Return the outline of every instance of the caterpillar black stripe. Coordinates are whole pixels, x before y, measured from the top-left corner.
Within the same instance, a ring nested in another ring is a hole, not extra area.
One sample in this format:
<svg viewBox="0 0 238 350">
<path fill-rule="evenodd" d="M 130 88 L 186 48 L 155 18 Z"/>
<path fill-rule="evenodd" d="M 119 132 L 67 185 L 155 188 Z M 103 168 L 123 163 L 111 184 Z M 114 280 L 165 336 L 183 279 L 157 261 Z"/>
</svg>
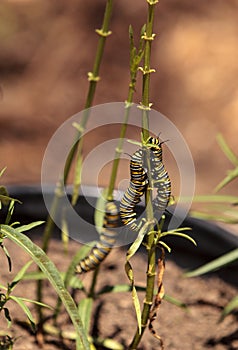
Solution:
<svg viewBox="0 0 238 350">
<path fill-rule="evenodd" d="M 153 187 L 157 189 L 157 193 L 156 197 L 153 201 L 153 204 L 156 210 L 157 210 L 162 214 L 166 209 L 168 205 L 171 195 L 171 183 L 169 175 L 164 166 L 162 159 L 162 144 L 158 138 L 149 137 L 148 144 L 150 148 L 151 156 L 150 154 L 151 170 L 151 176 L 153 180 Z"/>
<path fill-rule="evenodd" d="M 133 155 L 130 162 L 130 176 L 131 176 L 129 188 L 128 188 L 123 197 L 120 204 L 120 213 L 121 219 L 124 225 L 128 225 L 132 230 L 136 231 L 139 229 L 138 224 L 136 217 L 135 207 L 140 201 L 140 199 L 145 192 L 148 184 L 148 180 L 147 175 L 143 167 L 143 150 L 139 148 Z"/>
<path fill-rule="evenodd" d="M 92 249 L 90 253 L 83 259 L 79 263 L 76 267 L 76 271 L 78 274 L 90 271 L 96 268 L 106 257 L 110 252 L 116 240 L 117 235 L 116 231 L 109 230 L 109 228 L 115 228 L 119 226 L 119 212 L 117 207 L 114 201 L 110 201 L 106 203 L 103 229 L 100 235 L 100 239 Z"/>
</svg>

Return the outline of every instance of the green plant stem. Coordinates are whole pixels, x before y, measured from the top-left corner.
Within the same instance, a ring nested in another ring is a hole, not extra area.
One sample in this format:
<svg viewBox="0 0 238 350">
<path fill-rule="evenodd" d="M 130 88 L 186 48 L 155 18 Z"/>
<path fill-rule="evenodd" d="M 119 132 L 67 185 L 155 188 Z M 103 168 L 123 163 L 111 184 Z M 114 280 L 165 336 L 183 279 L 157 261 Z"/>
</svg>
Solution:
<svg viewBox="0 0 238 350">
<path fill-rule="evenodd" d="M 89 298 L 93 298 L 94 300 L 95 296 L 95 289 L 97 281 L 97 279 L 99 272 L 100 264 L 95 270 L 93 274 L 93 276 L 90 288 L 88 295 Z"/>
<path fill-rule="evenodd" d="M 130 105 L 126 106 L 125 114 L 122 127 L 121 130 L 119 140 L 116 149 L 113 162 L 111 175 L 109 184 L 107 196 L 107 200 L 109 201 L 113 200 L 113 190 L 114 192 L 116 178 L 121 155 L 122 151 L 123 143 L 124 143 L 124 139 L 127 127 L 128 120 L 130 111 Z"/>
<path fill-rule="evenodd" d="M 108 190 L 107 197 L 107 201 L 113 200 L 113 191 L 115 187 L 115 183 L 121 154 L 123 150 L 122 149 L 126 132 L 130 111 L 133 101 L 135 89 L 137 78 L 138 69 L 139 65 L 144 53 L 142 46 L 142 39 L 136 54 L 136 48 L 134 45 L 133 31 L 131 26 L 129 29 L 130 43 L 130 79 L 127 99 L 125 103 L 125 112 L 120 133 L 119 140 L 116 149 L 112 169 Z M 142 28 L 142 33 L 144 33 L 144 28 Z"/>
<path fill-rule="evenodd" d="M 47 252 L 51 235 L 54 227 L 54 218 L 57 211 L 59 205 L 59 201 L 65 185 L 67 181 L 71 166 L 78 147 L 81 147 L 80 142 L 89 117 L 89 109 L 92 105 L 96 89 L 97 83 L 99 80 L 99 70 L 102 60 L 106 39 L 110 34 L 109 30 L 109 25 L 111 17 L 113 0 L 108 0 L 106 5 L 103 22 L 101 30 L 96 30 L 97 34 L 99 34 L 99 39 L 94 63 L 92 72 L 88 73 L 89 87 L 86 100 L 85 107 L 82 119 L 80 125 L 80 131 L 77 132 L 76 140 L 73 144 L 66 161 L 64 173 L 60 179 L 57 185 L 53 200 L 47 220 L 45 228 L 43 235 L 43 243 L 42 247 L 45 252 Z M 37 287 L 37 300 L 40 301 L 42 300 L 42 281 L 39 279 Z M 38 317 L 40 325 L 43 321 L 42 308 L 38 307 Z"/>
<path fill-rule="evenodd" d="M 130 111 L 130 107 L 131 109 L 134 93 L 134 87 L 136 76 L 133 75 L 133 79 L 134 83 L 132 85 L 132 79 L 130 82 L 129 87 L 128 96 L 125 107 L 125 114 L 123 119 L 123 123 L 121 129 L 118 143 L 116 149 L 114 157 L 111 175 L 109 185 L 107 196 L 107 201 L 113 200 L 113 193 L 115 186 L 116 177 L 118 169 L 121 154 L 123 150 L 123 145 L 127 127 Z"/>
<path fill-rule="evenodd" d="M 157 1 L 151 1 L 147 0 L 148 4 L 148 10 L 146 27 L 146 31 L 143 36 L 145 43 L 144 63 L 142 71 L 143 73 L 142 98 L 141 108 L 142 110 L 142 130 L 143 140 L 147 140 L 149 136 L 149 111 L 151 105 L 149 99 L 150 75 L 155 71 L 150 68 L 151 52 L 151 45 L 154 38 L 153 30 L 154 16 L 154 9 Z M 153 300 L 153 295 L 155 279 L 156 251 L 156 246 L 154 242 L 155 238 L 155 234 L 153 230 L 153 224 L 149 227 L 149 232 L 152 231 L 147 237 L 147 241 L 146 245 L 148 254 L 147 275 L 146 284 L 146 291 L 141 318 L 141 331 L 140 333 L 138 327 L 133 339 L 129 347 L 129 350 L 136 349 L 141 340 L 143 334 L 148 322 L 150 310 Z M 153 222 L 154 215 L 153 210 L 151 194 L 151 190 L 149 188 L 146 192 L 146 217 L 148 222 Z M 149 153 L 146 159 L 149 167 Z M 148 171 L 149 179 L 150 184 L 150 171 Z"/>
<path fill-rule="evenodd" d="M 99 71 L 101 64 L 105 45 L 107 37 L 111 34 L 109 27 L 112 11 L 113 0 L 108 0 L 106 5 L 102 27 L 103 28 L 95 30 L 99 36 L 99 39 L 95 59 L 92 72 L 88 72 L 89 87 L 84 110 L 83 116 L 80 125 L 81 130 L 77 136 L 76 149 L 78 149 L 78 154 L 77 158 L 76 162 L 79 163 L 78 158 L 80 158 L 82 154 L 82 146 L 83 140 L 82 135 L 86 126 L 90 113 L 90 107 L 92 106 L 93 100 L 95 93 L 97 84 L 100 79 L 99 75 Z M 78 197 L 78 190 L 80 185 L 80 181 L 77 181 L 77 168 L 76 172 L 73 191 L 72 205 L 76 204 Z"/>
<path fill-rule="evenodd" d="M 104 50 L 105 42 L 107 37 L 110 33 L 108 30 L 112 9 L 113 0 L 108 0 L 106 6 L 102 29 L 96 31 L 100 35 L 97 50 L 94 64 L 92 72 L 88 73 L 89 78 L 89 87 L 82 119 L 80 123 L 80 131 L 77 132 L 76 142 L 74 142 L 66 161 L 64 173 L 57 186 L 55 193 L 55 197 L 53 200 L 50 212 L 50 216 L 48 224 L 50 228 L 46 227 L 45 231 L 49 233 L 48 234 L 45 240 L 45 252 L 48 248 L 48 243 L 50 236 L 49 232 L 51 233 L 54 226 L 52 222 L 58 207 L 58 202 L 62 194 L 63 189 L 67 181 L 74 157 L 79 146 L 80 141 L 88 120 L 90 113 L 88 109 L 92 106 L 93 99 L 95 94 L 96 86 L 99 79 L 99 76 L 98 76 Z"/>
<path fill-rule="evenodd" d="M 138 68 L 142 58 L 144 52 L 142 48 L 142 41 L 141 41 L 137 52 L 136 54 L 136 49 L 134 45 L 133 34 L 131 26 L 129 30 L 130 40 L 130 79 L 127 99 L 125 103 L 125 111 L 124 115 L 121 129 L 118 143 L 116 148 L 113 162 L 111 175 L 108 189 L 107 194 L 107 201 L 112 201 L 114 197 L 113 192 L 115 187 L 115 183 L 121 154 L 123 150 L 123 145 L 127 127 L 131 106 L 132 106 L 135 89 L 137 78 Z M 93 277 L 92 282 L 90 289 L 89 296 L 94 296 L 95 292 L 95 288 L 98 274 L 100 266 L 95 270 Z M 142 33 L 144 33 L 144 28 L 142 28 Z"/>
</svg>

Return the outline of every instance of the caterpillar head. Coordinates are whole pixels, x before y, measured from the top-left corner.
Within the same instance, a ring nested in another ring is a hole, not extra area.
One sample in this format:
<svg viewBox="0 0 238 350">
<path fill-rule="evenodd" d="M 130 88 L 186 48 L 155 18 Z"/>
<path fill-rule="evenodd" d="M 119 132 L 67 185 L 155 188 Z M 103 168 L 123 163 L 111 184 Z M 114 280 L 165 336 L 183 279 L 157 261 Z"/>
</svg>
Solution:
<svg viewBox="0 0 238 350">
<path fill-rule="evenodd" d="M 160 137 L 154 137 L 150 136 L 147 140 L 146 142 L 146 146 L 152 149 L 153 150 L 159 151 L 162 150 L 162 147 L 161 147 L 164 142 L 161 142 L 159 138 Z"/>
</svg>

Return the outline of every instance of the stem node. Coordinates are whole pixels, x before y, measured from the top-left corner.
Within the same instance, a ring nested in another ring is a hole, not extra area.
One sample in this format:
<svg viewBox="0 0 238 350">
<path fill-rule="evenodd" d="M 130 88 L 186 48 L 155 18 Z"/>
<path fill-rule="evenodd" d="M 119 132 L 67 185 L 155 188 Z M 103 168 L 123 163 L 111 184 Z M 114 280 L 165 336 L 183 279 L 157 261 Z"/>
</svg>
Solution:
<svg viewBox="0 0 238 350">
<path fill-rule="evenodd" d="M 110 31 L 105 31 L 102 29 L 96 29 L 95 32 L 99 35 L 103 37 L 107 37 L 112 34 L 112 31 L 108 30 Z"/>
<path fill-rule="evenodd" d="M 153 41 L 156 35 L 155 33 L 151 33 L 153 34 L 151 36 L 147 36 L 146 32 L 144 32 L 144 34 L 140 37 L 146 41 Z"/>
<path fill-rule="evenodd" d="M 100 78 L 99 76 L 95 76 L 92 72 L 88 72 L 88 81 L 90 82 L 94 82 L 92 81 L 97 82 L 101 79 Z"/>
</svg>

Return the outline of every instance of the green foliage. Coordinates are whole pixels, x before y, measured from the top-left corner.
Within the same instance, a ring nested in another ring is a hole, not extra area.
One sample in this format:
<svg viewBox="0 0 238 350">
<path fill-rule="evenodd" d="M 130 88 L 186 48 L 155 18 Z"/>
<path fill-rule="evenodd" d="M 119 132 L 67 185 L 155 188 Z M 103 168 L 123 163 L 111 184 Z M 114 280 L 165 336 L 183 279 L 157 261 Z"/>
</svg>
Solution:
<svg viewBox="0 0 238 350">
<path fill-rule="evenodd" d="M 232 181 L 236 179 L 238 175 L 238 159 L 237 157 L 230 148 L 221 134 L 220 133 L 217 137 L 217 140 L 219 144 L 221 149 L 233 165 L 235 168 L 232 170 L 228 171 L 228 173 L 226 177 L 216 186 L 215 191 L 216 192 L 223 188 L 224 187 Z"/>
<path fill-rule="evenodd" d="M 185 231 L 191 231 L 191 228 L 187 227 L 182 227 L 184 228 L 179 228 L 172 230 L 164 232 L 163 231 L 160 235 L 161 238 L 170 235 L 172 235 L 184 238 L 192 242 L 195 246 L 197 245 L 195 240 L 190 236 L 188 234 L 182 233 Z M 166 246 L 166 248 L 169 252 L 171 251 L 170 247 Z M 166 244 L 162 241 L 160 241 L 160 244 L 164 245 Z"/>
<path fill-rule="evenodd" d="M 4 315 L 9 327 L 11 326 L 11 319 L 10 312 L 8 308 L 6 308 L 6 303 L 9 303 L 9 301 L 13 301 L 19 305 L 19 306 L 25 314 L 30 322 L 33 331 L 35 331 L 35 327 L 36 323 L 33 317 L 31 312 L 25 303 L 26 302 L 34 303 L 40 305 L 40 306 L 49 308 L 49 306 L 43 303 L 40 303 L 36 301 L 22 297 L 14 295 L 12 295 L 12 293 L 19 282 L 21 282 L 27 270 L 32 263 L 32 261 L 30 261 L 24 265 L 14 278 L 11 283 L 9 283 L 6 288 L 5 286 L 0 284 L 0 286 L 1 290 L 5 291 L 5 293 L 1 293 L 0 310 L 0 312 L 4 310 Z"/>
<path fill-rule="evenodd" d="M 238 248 L 237 248 L 226 254 L 202 266 L 197 269 L 190 272 L 185 273 L 185 276 L 188 277 L 194 277 L 198 276 L 215 271 L 237 260 L 238 260 Z"/>
<path fill-rule="evenodd" d="M 29 261 L 16 275 L 12 281 L 5 287 L 4 285 L 0 285 L 1 290 L 6 291 L 0 294 L 0 312 L 2 310 L 9 327 L 11 324 L 11 318 L 9 308 L 5 305 L 11 301 L 16 303 L 20 307 L 27 317 L 34 331 L 36 323 L 29 308 L 26 304 L 27 301 L 42 307 L 49 307 L 49 306 L 39 301 L 32 300 L 24 297 L 13 295 L 13 292 L 18 283 L 22 281 L 27 270 L 34 260 L 37 265 L 38 265 L 52 285 L 61 299 L 75 327 L 77 343 L 77 349 L 83 348 L 89 350 L 89 344 L 84 331 L 81 319 L 80 319 L 77 308 L 72 298 L 65 287 L 62 279 L 58 271 L 52 261 L 47 256 L 44 251 L 32 242 L 24 233 L 42 224 L 42 221 L 35 222 L 30 224 L 14 227 L 17 223 L 10 224 L 14 210 L 14 205 L 18 201 L 9 197 L 6 189 L 2 185 L 0 201 L 3 205 L 8 206 L 7 215 L 4 224 L 0 224 L 0 245 L 8 260 L 9 266 L 9 270 L 11 270 L 11 264 L 12 264 L 10 255 L 4 244 L 4 240 L 8 238 L 21 248 L 26 251 L 33 261 Z M 4 174 L 2 170 L 0 174 Z"/>
<path fill-rule="evenodd" d="M 236 310 L 237 312 L 238 308 L 238 295 L 236 296 L 227 304 L 223 310 L 222 314 L 221 315 L 221 320 L 222 320 L 228 315 L 232 312 Z"/>
<path fill-rule="evenodd" d="M 85 348 L 89 350 L 89 345 L 83 327 L 82 322 L 78 314 L 76 306 L 72 298 L 66 289 L 63 282 L 61 277 L 57 269 L 51 260 L 47 256 L 41 248 L 36 245 L 26 236 L 22 234 L 21 227 L 15 229 L 7 225 L 0 225 L 0 232 L 13 241 L 17 245 L 24 250 L 25 250 L 45 274 L 52 285 L 61 299 L 73 323 L 78 336 L 77 340 L 78 344 L 78 349 L 81 342 Z M 36 223 L 30 225 L 26 225 L 29 227 L 36 226 Z M 26 231 L 26 226 L 23 226 L 23 230 Z M 27 309 L 24 311 L 29 315 Z M 22 305 L 19 301 L 18 299 L 18 303 Z"/>
<path fill-rule="evenodd" d="M 91 315 L 93 304 L 93 299 L 91 298 L 83 298 L 85 299 L 81 299 L 78 305 L 78 311 L 81 316 L 82 314 L 82 320 L 85 330 L 87 333 L 88 335 L 90 328 Z"/>
<path fill-rule="evenodd" d="M 197 211 L 193 211 L 192 215 L 199 218 L 213 220 L 233 224 L 238 224 L 238 212 L 237 210 L 238 196 L 226 195 L 222 195 L 214 194 L 216 195 L 200 196 L 195 197 L 196 202 L 210 204 L 207 208 L 207 213 Z M 233 262 L 238 260 L 238 248 L 237 248 L 196 269 L 185 274 L 186 277 L 196 277 L 220 269 Z M 217 139 L 221 149 L 227 158 L 228 158 L 235 168 L 229 171 L 226 177 L 216 186 L 215 191 L 216 192 L 228 185 L 232 181 L 237 180 L 238 176 L 238 158 L 230 148 L 221 134 L 218 134 Z M 231 312 L 238 307 L 238 297 L 234 297 L 223 310 L 221 317 L 222 319 Z"/>
</svg>

